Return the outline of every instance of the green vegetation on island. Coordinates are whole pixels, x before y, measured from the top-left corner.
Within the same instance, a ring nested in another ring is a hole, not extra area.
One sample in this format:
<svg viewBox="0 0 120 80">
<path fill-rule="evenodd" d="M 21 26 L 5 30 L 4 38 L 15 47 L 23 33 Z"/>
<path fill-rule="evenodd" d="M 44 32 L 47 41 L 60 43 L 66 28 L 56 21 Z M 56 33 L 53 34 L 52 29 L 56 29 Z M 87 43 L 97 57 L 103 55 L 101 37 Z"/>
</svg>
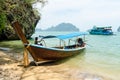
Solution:
<svg viewBox="0 0 120 80">
<path fill-rule="evenodd" d="M 15 20 L 18 20 L 21 25 L 25 35 L 26 35 L 27 38 L 30 38 L 35 31 L 35 29 L 36 25 L 40 18 L 40 16 L 36 9 L 32 7 L 32 5 L 38 2 L 42 3 L 41 4 L 42 7 L 46 2 L 46 0 L 0 0 L 0 41 L 3 40 L 8 40 L 19 39 L 15 33 L 15 31 L 13 29 L 10 25 L 9 21 L 7 19 L 7 15 L 11 14 L 12 15 L 13 15 Z"/>
</svg>

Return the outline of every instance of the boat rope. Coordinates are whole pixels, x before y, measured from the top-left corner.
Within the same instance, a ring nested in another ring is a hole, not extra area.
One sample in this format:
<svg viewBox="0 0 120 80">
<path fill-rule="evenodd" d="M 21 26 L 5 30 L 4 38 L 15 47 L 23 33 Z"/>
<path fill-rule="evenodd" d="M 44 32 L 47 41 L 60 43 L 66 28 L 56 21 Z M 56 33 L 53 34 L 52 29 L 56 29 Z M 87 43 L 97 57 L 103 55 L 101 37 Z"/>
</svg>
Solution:
<svg viewBox="0 0 120 80">
<path fill-rule="evenodd" d="M 28 49 L 30 46 L 31 45 L 26 43 L 24 44 L 26 49 Z"/>
</svg>

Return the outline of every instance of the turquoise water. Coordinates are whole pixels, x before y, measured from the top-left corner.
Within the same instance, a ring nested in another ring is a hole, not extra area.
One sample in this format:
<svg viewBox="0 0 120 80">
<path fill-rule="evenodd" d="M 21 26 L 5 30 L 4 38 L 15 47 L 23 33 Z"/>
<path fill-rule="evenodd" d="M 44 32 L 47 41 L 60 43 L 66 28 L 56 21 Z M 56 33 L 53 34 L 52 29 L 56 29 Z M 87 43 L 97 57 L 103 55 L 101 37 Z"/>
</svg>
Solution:
<svg viewBox="0 0 120 80">
<path fill-rule="evenodd" d="M 97 74 L 108 77 L 113 80 L 120 80 L 120 33 L 115 33 L 115 35 L 105 36 L 107 35 L 86 35 L 86 41 L 87 45 L 86 46 L 86 50 L 84 52 L 77 56 L 65 62 L 67 64 L 78 69 L 79 70 L 86 72 L 88 72 L 92 73 Z M 66 34 L 71 32 L 36 32 L 32 37 L 34 38 L 35 36 L 44 35 L 44 36 L 47 35 L 51 35 Z M 55 44 L 55 40 L 51 40 L 47 41 L 52 44 L 50 45 L 54 45 Z"/>
</svg>

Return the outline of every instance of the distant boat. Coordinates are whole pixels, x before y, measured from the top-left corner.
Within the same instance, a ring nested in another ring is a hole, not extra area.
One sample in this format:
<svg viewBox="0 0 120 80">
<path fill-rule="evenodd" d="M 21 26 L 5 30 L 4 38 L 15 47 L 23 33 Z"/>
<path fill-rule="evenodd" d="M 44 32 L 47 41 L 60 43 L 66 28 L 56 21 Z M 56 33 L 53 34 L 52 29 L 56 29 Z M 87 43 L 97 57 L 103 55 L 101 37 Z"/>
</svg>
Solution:
<svg viewBox="0 0 120 80">
<path fill-rule="evenodd" d="M 112 28 L 111 26 L 105 27 L 98 27 L 94 26 L 90 31 L 89 29 L 89 33 L 93 35 L 113 35 Z"/>
</svg>

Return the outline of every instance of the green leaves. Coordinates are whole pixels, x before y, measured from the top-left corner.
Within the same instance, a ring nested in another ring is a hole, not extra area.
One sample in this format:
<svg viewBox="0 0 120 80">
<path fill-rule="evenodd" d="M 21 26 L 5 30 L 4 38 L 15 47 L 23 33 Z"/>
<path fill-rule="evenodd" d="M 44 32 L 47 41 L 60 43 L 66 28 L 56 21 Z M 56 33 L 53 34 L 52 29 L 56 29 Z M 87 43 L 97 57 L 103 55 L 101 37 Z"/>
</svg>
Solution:
<svg viewBox="0 0 120 80">
<path fill-rule="evenodd" d="M 9 25 L 9 21 L 7 21 L 7 15 L 12 14 L 14 17 L 14 19 L 19 21 L 25 30 L 27 35 L 29 34 L 31 35 L 34 31 L 34 30 L 37 20 L 39 20 L 40 17 L 39 16 L 36 10 L 34 13 L 34 11 L 35 7 L 33 10 L 32 4 L 34 4 L 38 2 L 42 3 L 41 4 L 41 6 L 45 4 L 46 0 L 0 0 L 0 39 L 2 38 L 1 36 L 5 36 L 3 37 L 8 38 L 6 35 L 5 30 L 6 32 L 6 29 Z M 29 32 L 27 31 L 28 29 L 29 31 Z M 10 34 L 13 35 L 15 34 Z"/>
<path fill-rule="evenodd" d="M 0 35 L 1 33 L 4 28 L 6 19 L 6 16 L 5 16 L 3 8 L 4 8 L 4 3 L 5 1 L 4 0 L 0 0 Z"/>
<path fill-rule="evenodd" d="M 4 28 L 6 23 L 6 15 L 4 13 L 0 13 L 0 34 L 1 32 Z"/>
</svg>

